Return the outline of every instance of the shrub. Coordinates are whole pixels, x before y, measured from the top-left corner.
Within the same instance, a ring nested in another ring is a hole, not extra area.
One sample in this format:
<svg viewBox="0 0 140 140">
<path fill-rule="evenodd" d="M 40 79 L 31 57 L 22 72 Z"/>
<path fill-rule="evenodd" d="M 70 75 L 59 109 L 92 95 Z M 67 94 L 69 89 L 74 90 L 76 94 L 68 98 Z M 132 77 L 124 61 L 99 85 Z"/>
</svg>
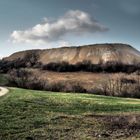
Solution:
<svg viewBox="0 0 140 140">
<path fill-rule="evenodd" d="M 38 63 L 39 55 L 37 52 L 32 50 L 33 51 L 30 51 L 27 53 L 23 59 L 24 59 L 26 67 L 32 67 Z"/>
<path fill-rule="evenodd" d="M 76 84 L 72 84 L 72 91 L 70 92 L 79 93 L 86 93 L 87 91 L 85 88 L 78 83 L 74 83 Z"/>
<path fill-rule="evenodd" d="M 121 78 L 120 80 L 122 81 L 119 81 L 123 84 L 136 84 L 137 82 L 137 81 L 133 79 Z"/>
<path fill-rule="evenodd" d="M 48 91 L 59 92 L 63 92 L 65 87 L 64 83 L 62 82 L 59 82 L 55 83 L 49 83 L 43 88 Z"/>
<path fill-rule="evenodd" d="M 9 73 L 7 72 L 13 69 L 16 69 L 30 67 L 36 67 L 34 68 L 38 67 L 37 68 L 41 67 L 41 63 L 38 62 L 39 57 L 38 53 L 35 52 L 37 51 L 30 51 L 32 52 L 28 52 L 25 56 L 24 58 L 20 58 L 10 61 L 9 61 L 2 59 L 4 60 L 0 60 L 0 72 L 3 73 Z"/>
<path fill-rule="evenodd" d="M 9 76 L 8 80 L 9 78 L 9 83 L 14 86 L 20 87 L 24 88 L 28 86 L 26 86 L 27 82 L 28 84 L 29 76 L 31 76 L 31 72 L 28 71 L 24 69 L 14 69 L 9 72 Z"/>
<path fill-rule="evenodd" d="M 78 83 L 72 83 L 66 82 L 68 83 L 61 81 L 53 83 L 48 83 L 45 87 L 44 89 L 49 91 L 60 92 L 65 92 L 80 93 L 86 93 L 86 89 L 85 89 Z"/>
<path fill-rule="evenodd" d="M 132 73 L 140 70 L 140 66 L 138 65 L 129 65 L 116 62 L 108 62 L 104 64 L 103 63 L 99 64 L 93 64 L 89 61 L 82 61 L 84 62 L 79 62 L 75 64 L 70 64 L 67 62 L 61 62 L 49 63 L 43 66 L 42 68 L 43 70 L 47 70 L 59 72 L 74 72 L 79 71 L 94 72 L 98 72 L 115 73 L 119 72 Z"/>
<path fill-rule="evenodd" d="M 129 79 L 120 77 L 116 79 L 109 78 L 106 82 L 103 82 L 102 85 L 102 92 L 100 92 L 104 95 L 114 96 L 127 97 L 131 97 L 140 98 L 140 83 L 136 80 L 138 79 Z"/>
<path fill-rule="evenodd" d="M 9 79 L 8 77 L 10 85 L 13 86 L 24 88 L 38 90 L 43 90 L 47 82 L 48 81 L 46 81 L 39 79 L 35 76 L 34 76 L 32 72 L 25 69 L 14 69 L 10 71 L 9 74 Z"/>
<path fill-rule="evenodd" d="M 31 81 L 30 79 L 26 85 L 26 88 L 36 90 L 44 90 L 45 84 L 46 86 L 47 81 L 42 80 L 38 79 L 35 77 L 34 78 L 33 77 Z"/>
</svg>

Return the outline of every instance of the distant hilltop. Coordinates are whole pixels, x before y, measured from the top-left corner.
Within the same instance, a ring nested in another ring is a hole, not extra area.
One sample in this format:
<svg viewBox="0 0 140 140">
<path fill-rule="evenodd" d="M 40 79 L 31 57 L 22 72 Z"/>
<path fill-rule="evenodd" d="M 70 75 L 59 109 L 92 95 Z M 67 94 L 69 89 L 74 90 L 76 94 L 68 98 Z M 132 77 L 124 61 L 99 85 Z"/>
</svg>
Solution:
<svg viewBox="0 0 140 140">
<path fill-rule="evenodd" d="M 75 64 L 79 62 L 88 61 L 93 62 L 91 63 L 96 64 L 110 62 L 117 62 L 127 64 L 140 63 L 140 52 L 131 46 L 126 44 L 119 44 L 115 43 L 117 44 L 99 44 L 89 45 L 79 46 L 73 47 L 75 46 L 69 47 L 55 48 L 51 49 L 39 50 L 29 50 L 25 51 L 17 52 L 13 54 L 8 57 L 4 58 L 4 60 L 11 61 L 19 59 L 24 59 L 27 54 L 32 54 L 34 53 L 38 55 L 38 62 L 40 62 L 43 64 L 47 64 L 53 62 L 62 62 L 64 61 L 69 63 L 70 64 Z"/>
</svg>

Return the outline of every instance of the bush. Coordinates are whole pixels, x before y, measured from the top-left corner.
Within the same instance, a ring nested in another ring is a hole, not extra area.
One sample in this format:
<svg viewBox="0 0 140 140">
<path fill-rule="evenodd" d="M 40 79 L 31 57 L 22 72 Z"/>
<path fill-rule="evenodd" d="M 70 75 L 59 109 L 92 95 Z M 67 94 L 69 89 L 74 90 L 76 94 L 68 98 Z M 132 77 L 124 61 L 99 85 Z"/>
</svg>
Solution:
<svg viewBox="0 0 140 140">
<path fill-rule="evenodd" d="M 127 97 L 140 98 L 140 83 L 136 80 L 138 79 L 130 79 L 119 77 L 121 78 L 113 79 L 109 78 L 107 81 L 102 83 L 102 89 L 101 93 L 104 95 L 114 96 Z"/>
<path fill-rule="evenodd" d="M 78 83 L 67 83 L 69 82 L 65 83 L 62 81 L 54 83 L 48 83 L 46 87 L 44 89 L 49 91 L 58 92 L 64 92 L 79 93 L 86 93 L 86 89 L 85 89 Z"/>
<path fill-rule="evenodd" d="M 50 63 L 42 66 L 43 71 L 44 70 L 47 70 L 61 72 L 69 72 L 76 71 L 76 70 L 75 66 L 66 62 L 62 62 L 56 63 L 52 62 Z"/>
<path fill-rule="evenodd" d="M 22 87 L 23 88 L 27 87 L 26 84 L 27 84 L 29 80 L 29 75 L 30 77 L 32 73 L 24 69 L 14 69 L 9 72 L 9 76 L 8 80 L 9 78 L 9 83 L 13 86 Z"/>
<path fill-rule="evenodd" d="M 133 79 L 122 78 L 120 79 L 122 84 L 136 84 L 137 82 L 137 81 Z"/>
<path fill-rule="evenodd" d="M 59 72 L 75 72 L 79 71 L 94 72 L 98 72 L 115 73 L 119 72 L 132 73 L 140 70 L 140 66 L 138 65 L 130 65 L 114 62 L 108 62 L 104 64 L 100 63 L 102 64 L 93 64 L 89 61 L 82 61 L 84 62 L 79 62 L 75 64 L 70 64 L 67 62 L 49 63 L 43 66 L 42 68 L 43 70 L 47 70 Z"/>
<path fill-rule="evenodd" d="M 85 88 L 84 88 L 78 83 L 74 83 L 76 84 L 72 84 L 72 91 L 70 92 L 79 93 L 86 93 L 87 92 Z"/>
<path fill-rule="evenodd" d="M 23 59 L 24 59 L 26 67 L 32 67 L 36 65 L 38 63 L 39 55 L 37 52 L 32 50 L 33 51 L 29 51 L 25 56 Z"/>
<path fill-rule="evenodd" d="M 14 62 L 10 61 L 6 61 L 2 60 L 0 62 L 0 72 L 2 73 L 6 73 L 10 70 L 14 68 Z"/>
<path fill-rule="evenodd" d="M 38 90 L 43 90 L 47 83 L 48 82 L 40 79 L 39 79 L 35 76 L 34 76 L 32 72 L 25 69 L 20 69 L 16 70 L 18 69 L 14 69 L 10 71 L 9 74 L 9 82 L 10 86 L 14 86 L 24 88 Z"/>
<path fill-rule="evenodd" d="M 44 88 L 47 82 L 43 80 L 40 80 L 35 77 L 35 79 L 34 77 L 31 81 L 30 79 L 26 85 L 27 90 L 28 89 L 39 90 L 44 90 Z"/>
<path fill-rule="evenodd" d="M 9 79 L 9 85 L 12 86 L 24 88 L 38 90 L 45 90 L 57 92 L 72 92 L 77 93 L 75 92 L 84 93 L 87 91 L 78 83 L 64 83 L 63 81 L 52 83 L 48 83 L 48 81 L 45 81 L 36 77 L 32 72 L 26 69 L 22 69 L 24 68 L 20 69 L 14 69 L 9 72 L 9 76 L 8 81 Z"/>
<path fill-rule="evenodd" d="M 0 61 L 0 72 L 3 73 L 8 73 L 10 70 L 15 69 L 30 67 L 35 68 L 33 67 L 37 68 L 36 67 L 38 68 L 41 67 L 42 64 L 38 62 L 39 57 L 38 53 L 35 52 L 37 51 L 30 51 L 32 52 L 28 52 L 25 56 L 24 58 L 19 58 L 11 61 L 1 60 Z"/>
<path fill-rule="evenodd" d="M 49 84 L 45 85 L 44 90 L 56 92 L 62 92 L 63 91 L 65 86 L 64 85 L 63 83 L 59 82 L 57 83 L 47 83 Z"/>
</svg>

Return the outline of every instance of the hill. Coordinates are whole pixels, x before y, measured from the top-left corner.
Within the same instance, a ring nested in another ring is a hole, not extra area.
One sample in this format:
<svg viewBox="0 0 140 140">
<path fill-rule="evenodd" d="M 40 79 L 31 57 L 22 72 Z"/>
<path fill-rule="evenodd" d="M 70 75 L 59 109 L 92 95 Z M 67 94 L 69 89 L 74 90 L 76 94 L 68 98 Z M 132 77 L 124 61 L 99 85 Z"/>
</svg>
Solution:
<svg viewBox="0 0 140 140">
<path fill-rule="evenodd" d="M 20 58 L 24 59 L 24 58 L 28 53 L 33 54 L 31 53 L 36 53 L 39 57 L 38 61 L 42 63 L 43 64 L 47 64 L 51 62 L 60 62 L 64 61 L 69 63 L 70 64 L 75 64 L 79 62 L 87 61 L 91 61 L 94 64 L 105 63 L 109 61 L 110 63 L 110 61 L 128 64 L 140 63 L 140 52 L 132 47 L 132 46 L 124 44 L 96 44 L 94 45 L 88 45 L 76 47 L 67 47 L 57 48 L 42 50 L 31 50 L 19 52 L 13 54 L 5 59 L 5 60 L 12 61 Z"/>
<path fill-rule="evenodd" d="M 140 135 L 140 114 L 139 116 L 140 108 L 140 103 L 139 99 L 120 98 L 85 94 L 56 93 L 52 92 L 40 91 L 28 90 L 16 88 L 9 88 L 10 93 L 0 98 L 0 139 L 5 140 L 17 139 L 24 140 L 34 140 L 38 139 L 43 140 L 61 139 L 65 139 L 69 138 L 69 140 L 78 139 L 76 140 L 87 139 L 91 140 L 98 139 L 121 139 L 119 140 L 126 139 L 126 140 L 133 139 L 139 139 Z"/>
</svg>

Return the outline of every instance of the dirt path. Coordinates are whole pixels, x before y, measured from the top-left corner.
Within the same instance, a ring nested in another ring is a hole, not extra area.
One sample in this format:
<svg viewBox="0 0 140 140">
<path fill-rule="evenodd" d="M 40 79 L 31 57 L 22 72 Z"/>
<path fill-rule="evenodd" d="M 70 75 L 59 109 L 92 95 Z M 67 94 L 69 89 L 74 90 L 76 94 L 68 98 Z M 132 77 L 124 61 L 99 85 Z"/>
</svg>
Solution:
<svg viewBox="0 0 140 140">
<path fill-rule="evenodd" d="M 4 87 L 0 87 L 0 96 L 2 96 L 8 93 L 10 91 L 8 89 Z"/>
</svg>

